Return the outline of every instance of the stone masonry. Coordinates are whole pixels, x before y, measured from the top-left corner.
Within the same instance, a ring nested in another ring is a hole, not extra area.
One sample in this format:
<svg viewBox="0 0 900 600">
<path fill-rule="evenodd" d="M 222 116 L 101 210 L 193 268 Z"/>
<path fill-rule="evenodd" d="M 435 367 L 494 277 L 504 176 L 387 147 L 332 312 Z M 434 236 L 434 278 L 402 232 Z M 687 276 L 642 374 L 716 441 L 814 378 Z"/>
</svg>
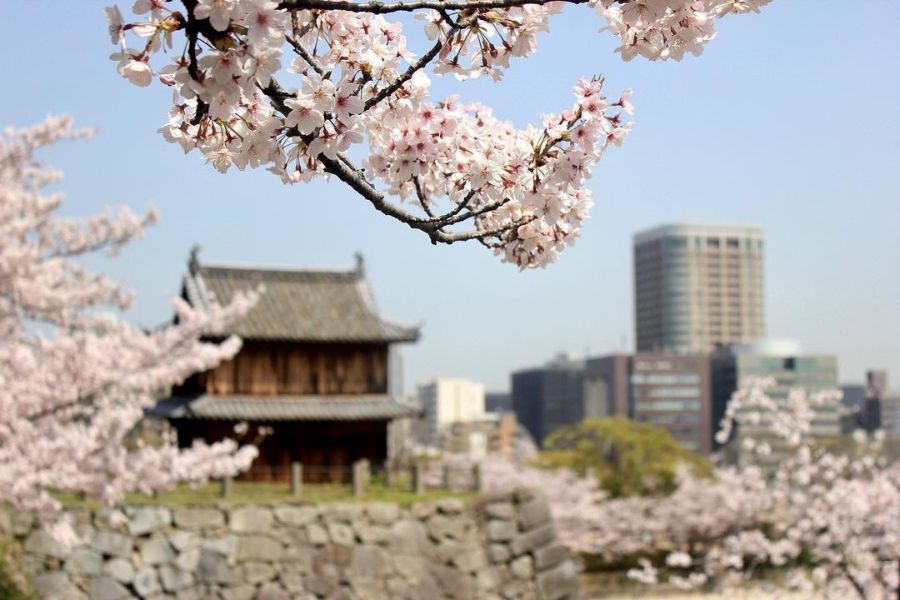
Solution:
<svg viewBox="0 0 900 600">
<path fill-rule="evenodd" d="M 131 506 L 118 511 L 106 509 L 76 512 L 77 531 L 85 543 L 72 549 L 61 546 L 27 516 L 0 512 L 0 537 L 14 537 L 21 546 L 21 563 L 37 598 L 116 600 L 124 599 L 319 600 L 443 600 L 558 600 L 582 598 L 574 565 L 567 550 L 558 542 L 545 500 L 530 490 L 480 497 L 469 505 L 453 497 L 432 503 L 416 503 L 408 511 L 387 503 L 282 504 L 264 505 L 203 505 L 179 507 Z"/>
</svg>

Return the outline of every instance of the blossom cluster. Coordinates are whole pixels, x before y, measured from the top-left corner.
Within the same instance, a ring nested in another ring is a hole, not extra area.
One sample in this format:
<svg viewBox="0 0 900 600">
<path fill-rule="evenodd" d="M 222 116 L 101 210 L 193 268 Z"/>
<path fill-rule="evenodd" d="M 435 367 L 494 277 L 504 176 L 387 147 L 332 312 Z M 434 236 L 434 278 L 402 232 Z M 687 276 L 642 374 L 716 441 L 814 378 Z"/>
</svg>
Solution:
<svg viewBox="0 0 900 600">
<path fill-rule="evenodd" d="M 77 259 L 99 250 L 113 253 L 157 219 L 153 211 L 141 216 L 124 209 L 84 219 L 61 218 L 56 214 L 64 195 L 45 190 L 62 176 L 39 162 L 34 153 L 59 141 L 87 136 L 90 132 L 73 129 L 69 118 L 51 117 L 40 125 L 21 130 L 8 129 L 0 139 L 0 378 L 0 501 L 50 517 L 60 509 L 55 492 L 79 492 L 112 504 L 133 490 L 148 493 L 186 481 L 195 483 L 247 468 L 257 450 L 225 442 L 180 451 L 171 438 L 161 445 L 125 444 L 125 440 L 160 394 L 195 371 L 208 369 L 236 354 L 241 342 L 234 338 L 218 344 L 200 342 L 200 336 L 220 332 L 227 321 L 245 313 L 255 303 L 255 293 L 241 294 L 228 306 L 213 306 L 209 312 L 198 312 L 176 300 L 178 323 L 148 332 L 120 320 L 108 307 L 126 308 L 131 298 L 119 284 L 87 270 Z M 68 530 L 63 522 L 54 529 L 64 539 Z"/>
<path fill-rule="evenodd" d="M 468 8 L 465 1 L 436 9 L 426 3 L 344 3 L 332 9 L 310 0 L 183 0 L 183 12 L 160 0 L 137 0 L 133 10 L 145 20 L 125 23 L 118 7 L 107 8 L 110 38 L 120 49 L 112 55 L 122 76 L 138 86 L 150 85 L 154 74 L 173 91 L 173 105 L 160 133 L 187 152 L 197 149 L 217 171 L 263 167 L 290 184 L 329 174 L 344 181 L 384 213 L 428 234 L 435 244 L 478 239 L 505 260 L 523 268 L 547 265 L 576 238 L 593 202 L 587 185 L 592 169 L 609 143 L 620 144 L 630 125 L 621 120 L 620 111 L 629 112 L 628 91 L 617 101 L 606 100 L 599 79 L 584 79 L 575 86 L 576 104 L 556 115 L 545 115 L 540 125 L 519 130 L 493 116 L 488 106 L 451 97 L 436 102 L 430 98 L 427 70 L 464 79 L 486 75 L 499 80 L 513 57 L 526 57 L 535 51 L 538 37 L 565 2 L 530 4 L 496 2 L 496 6 Z M 592 0 L 597 9 L 623 41 L 622 56 L 638 52 L 650 58 L 680 58 L 686 47 L 694 50 L 711 38 L 711 21 L 722 14 L 757 9 L 765 0 Z M 414 11 L 434 45 L 420 57 L 410 51 L 401 25 L 382 16 L 393 11 Z M 173 49 L 175 33 L 184 33 L 184 47 L 169 64 L 154 69 L 152 54 Z M 349 159 L 349 151 L 356 146 L 366 149 L 367 158 L 358 166 Z M 388 203 L 384 192 L 400 196 L 401 206 Z"/>
</svg>

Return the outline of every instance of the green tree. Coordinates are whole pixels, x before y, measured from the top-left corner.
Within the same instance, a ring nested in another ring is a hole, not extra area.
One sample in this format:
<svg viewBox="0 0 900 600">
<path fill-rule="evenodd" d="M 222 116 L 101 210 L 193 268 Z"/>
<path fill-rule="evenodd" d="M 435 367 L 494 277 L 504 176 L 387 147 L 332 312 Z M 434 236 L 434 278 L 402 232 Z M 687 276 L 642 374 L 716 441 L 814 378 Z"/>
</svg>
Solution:
<svg viewBox="0 0 900 600">
<path fill-rule="evenodd" d="M 583 475 L 593 470 L 600 486 L 614 497 L 623 496 L 668 494 L 676 488 L 678 465 L 683 465 L 694 477 L 712 477 L 711 464 L 703 457 L 684 448 L 665 430 L 654 426 L 635 422 L 623 417 L 610 417 L 598 419 L 587 419 L 577 424 L 560 429 L 544 439 L 544 450 L 538 455 L 538 464 L 545 467 L 565 467 Z"/>
</svg>

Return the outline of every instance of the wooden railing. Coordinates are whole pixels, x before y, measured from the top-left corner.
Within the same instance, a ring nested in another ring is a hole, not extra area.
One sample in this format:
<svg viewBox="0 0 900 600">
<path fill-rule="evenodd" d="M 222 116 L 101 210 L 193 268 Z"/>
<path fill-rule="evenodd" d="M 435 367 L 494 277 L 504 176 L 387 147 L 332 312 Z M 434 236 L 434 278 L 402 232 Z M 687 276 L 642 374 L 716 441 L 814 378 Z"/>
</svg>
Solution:
<svg viewBox="0 0 900 600">
<path fill-rule="evenodd" d="M 293 498 L 303 498 L 304 483 L 326 483 L 332 485 L 346 485 L 351 488 L 355 497 L 363 497 L 374 482 L 388 489 L 404 490 L 422 495 L 426 490 L 471 491 L 479 492 L 483 490 L 483 481 L 480 465 L 460 466 L 446 464 L 432 465 L 420 462 L 402 466 L 388 464 L 373 466 L 366 460 L 360 460 L 350 465 L 305 465 L 296 461 L 288 465 L 254 465 L 242 474 L 242 478 L 258 481 L 286 482 Z M 226 498 L 232 494 L 234 480 L 231 476 L 221 480 L 221 495 Z"/>
</svg>

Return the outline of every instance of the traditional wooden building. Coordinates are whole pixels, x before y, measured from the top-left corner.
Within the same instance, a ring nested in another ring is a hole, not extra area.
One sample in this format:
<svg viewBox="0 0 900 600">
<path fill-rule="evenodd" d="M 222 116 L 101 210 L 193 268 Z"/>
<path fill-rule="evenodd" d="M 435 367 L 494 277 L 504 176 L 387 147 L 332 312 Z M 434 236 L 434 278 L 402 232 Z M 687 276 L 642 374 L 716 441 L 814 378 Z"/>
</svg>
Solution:
<svg viewBox="0 0 900 600">
<path fill-rule="evenodd" d="M 242 337 L 243 347 L 235 357 L 212 370 L 192 376 L 156 406 L 152 413 L 167 418 L 176 430 L 180 445 L 189 445 L 198 437 L 210 442 L 228 438 L 257 443 L 260 454 L 245 477 L 256 479 L 288 479 L 292 461 L 302 463 L 307 481 L 347 481 L 353 461 L 367 458 L 375 467 L 385 461 L 388 454 L 388 426 L 391 421 L 417 412 L 389 394 L 389 357 L 392 344 L 417 341 L 419 329 L 397 325 L 382 318 L 377 311 L 360 255 L 354 268 L 347 270 L 308 270 L 201 264 L 194 250 L 183 282 L 182 297 L 194 307 L 204 307 L 213 299 L 225 304 L 239 291 L 265 287 L 257 305 L 224 333 Z"/>
</svg>

